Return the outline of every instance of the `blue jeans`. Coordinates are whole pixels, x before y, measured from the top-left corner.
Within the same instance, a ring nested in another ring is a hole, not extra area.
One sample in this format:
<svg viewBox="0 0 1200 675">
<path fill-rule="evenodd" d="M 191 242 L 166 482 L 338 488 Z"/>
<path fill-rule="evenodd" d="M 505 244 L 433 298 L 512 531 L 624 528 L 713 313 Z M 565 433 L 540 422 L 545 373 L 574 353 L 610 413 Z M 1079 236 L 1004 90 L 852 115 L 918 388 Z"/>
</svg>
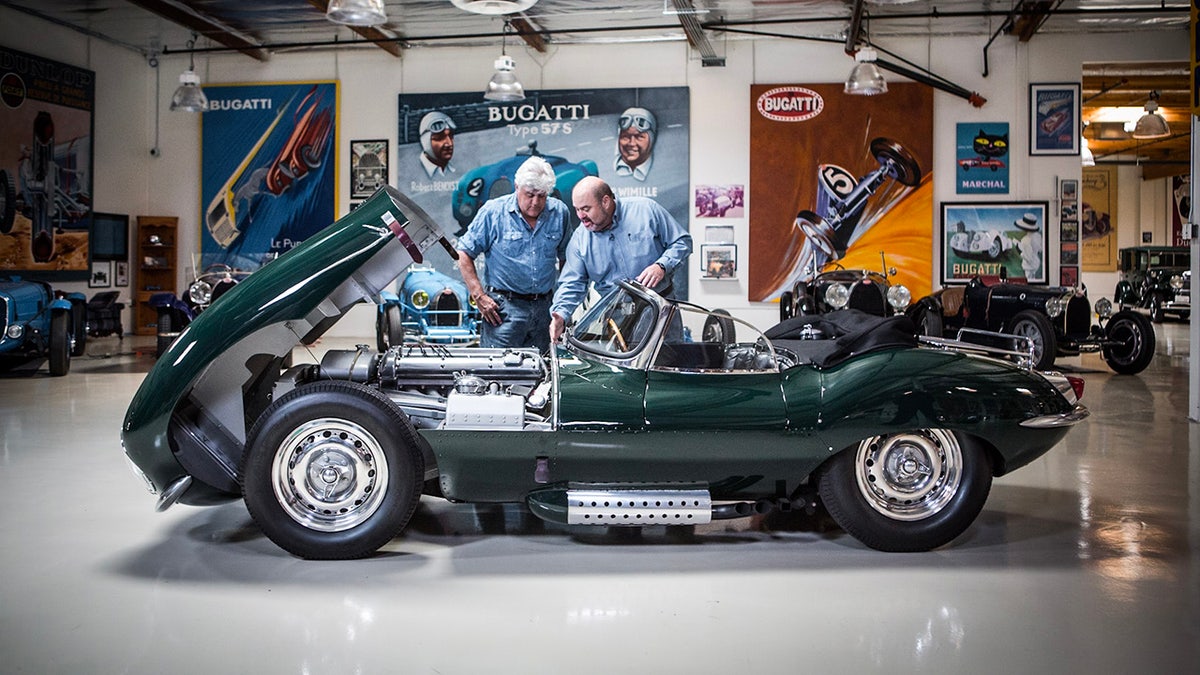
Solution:
<svg viewBox="0 0 1200 675">
<path fill-rule="evenodd" d="M 519 347 L 537 347 L 543 355 L 549 352 L 549 330 L 551 297 L 531 301 L 507 298 L 498 294 L 490 295 L 497 304 L 503 322 L 498 326 L 494 326 L 482 320 L 480 346 L 486 348 Z"/>
</svg>

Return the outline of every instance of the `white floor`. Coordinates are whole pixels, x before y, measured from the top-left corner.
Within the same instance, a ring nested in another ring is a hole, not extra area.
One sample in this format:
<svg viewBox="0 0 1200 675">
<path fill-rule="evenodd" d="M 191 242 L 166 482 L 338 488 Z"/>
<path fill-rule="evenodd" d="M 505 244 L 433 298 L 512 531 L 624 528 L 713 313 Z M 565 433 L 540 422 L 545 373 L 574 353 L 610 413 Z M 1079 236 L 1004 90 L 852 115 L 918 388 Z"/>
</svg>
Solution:
<svg viewBox="0 0 1200 675">
<path fill-rule="evenodd" d="M 682 537 L 652 528 L 635 537 L 544 526 L 516 508 L 475 509 L 433 500 L 424 503 L 408 533 L 375 558 L 352 562 L 305 562 L 285 554 L 260 534 L 239 502 L 212 508 L 178 506 L 162 514 L 123 462 L 118 433 L 126 405 L 152 361 L 152 338 L 96 339 L 66 377 L 3 375 L 0 379 L 0 668 L 1 673 L 789 673 L 1200 673 L 1200 429 L 1187 421 L 1187 324 L 1163 324 L 1155 363 L 1140 376 L 1113 376 L 1096 355 L 1064 360 L 1059 365 L 1084 374 L 1092 416 L 1048 456 L 996 482 L 984 512 L 969 533 L 944 549 L 920 555 L 872 552 L 819 519 L 793 515 L 727 521 Z"/>
</svg>

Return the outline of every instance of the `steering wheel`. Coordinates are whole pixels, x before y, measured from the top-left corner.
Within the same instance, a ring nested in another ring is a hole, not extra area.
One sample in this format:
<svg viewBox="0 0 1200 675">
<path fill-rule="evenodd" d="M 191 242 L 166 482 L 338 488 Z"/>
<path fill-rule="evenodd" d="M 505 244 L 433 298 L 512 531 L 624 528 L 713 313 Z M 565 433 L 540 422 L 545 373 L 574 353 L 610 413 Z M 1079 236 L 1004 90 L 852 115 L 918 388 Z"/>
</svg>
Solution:
<svg viewBox="0 0 1200 675">
<path fill-rule="evenodd" d="M 607 327 L 612 334 L 612 338 L 620 349 L 621 352 L 625 352 L 629 351 L 627 344 L 618 326 L 612 318 L 608 318 L 607 321 Z"/>
</svg>

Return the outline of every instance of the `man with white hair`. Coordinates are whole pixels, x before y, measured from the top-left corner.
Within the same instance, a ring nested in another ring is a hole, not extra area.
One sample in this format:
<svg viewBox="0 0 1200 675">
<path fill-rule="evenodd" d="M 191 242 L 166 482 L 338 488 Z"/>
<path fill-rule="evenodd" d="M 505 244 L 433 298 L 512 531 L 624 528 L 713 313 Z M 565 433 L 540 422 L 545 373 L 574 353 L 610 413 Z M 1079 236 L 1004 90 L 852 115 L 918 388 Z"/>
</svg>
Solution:
<svg viewBox="0 0 1200 675">
<path fill-rule="evenodd" d="M 549 349 L 549 310 L 560 263 L 564 257 L 569 231 L 569 211 L 565 203 L 550 195 L 556 185 L 556 175 L 550 164 L 540 156 L 531 156 L 516 170 L 514 177 L 515 192 L 486 202 L 473 219 L 465 235 L 458 240 L 459 267 L 471 298 L 479 309 L 483 320 L 480 345 L 484 347 L 537 347 L 545 354 Z M 480 255 L 486 255 L 487 285 L 480 281 L 475 262 Z"/>
<path fill-rule="evenodd" d="M 655 115 L 645 107 L 630 107 L 624 111 L 618 119 L 618 140 L 617 147 L 618 153 L 613 167 L 617 176 L 631 176 L 639 181 L 645 181 L 652 164 L 652 151 L 656 139 L 657 123 Z"/>
<path fill-rule="evenodd" d="M 423 116 L 419 124 L 419 138 L 422 149 L 420 161 L 428 177 L 432 179 L 455 173 L 455 168 L 449 164 L 454 152 L 454 134 L 457 126 L 448 115 L 439 111 L 432 111 Z"/>
</svg>

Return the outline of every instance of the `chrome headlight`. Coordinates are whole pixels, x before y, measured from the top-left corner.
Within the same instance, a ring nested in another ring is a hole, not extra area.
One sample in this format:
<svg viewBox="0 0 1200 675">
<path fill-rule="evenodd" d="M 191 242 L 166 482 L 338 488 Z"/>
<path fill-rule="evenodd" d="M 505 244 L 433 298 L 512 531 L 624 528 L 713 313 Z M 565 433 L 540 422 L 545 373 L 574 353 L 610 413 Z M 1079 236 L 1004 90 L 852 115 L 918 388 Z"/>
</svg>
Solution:
<svg viewBox="0 0 1200 675">
<path fill-rule="evenodd" d="M 418 309 L 424 309 L 429 305 L 430 297 L 428 293 L 424 290 L 416 290 L 411 296 L 411 304 Z"/>
<path fill-rule="evenodd" d="M 1181 275 L 1174 275 L 1170 278 L 1169 283 L 1172 289 L 1176 290 L 1180 290 L 1184 287 L 1184 283 L 1183 279 Z"/>
<path fill-rule="evenodd" d="M 212 296 L 212 286 L 208 283 L 201 280 L 196 280 L 189 288 L 188 295 L 192 302 L 198 305 L 207 305 L 211 302 Z"/>
<path fill-rule="evenodd" d="M 13 324 L 7 327 L 6 334 L 8 338 L 16 340 L 21 338 L 24 333 L 24 324 Z"/>
<path fill-rule="evenodd" d="M 850 298 L 850 289 L 844 284 L 836 283 L 830 285 L 825 292 L 825 300 L 828 304 L 836 309 L 841 309 L 847 306 Z"/>
<path fill-rule="evenodd" d="M 910 304 L 911 300 L 911 293 L 904 285 L 899 284 L 889 287 L 887 293 L 887 300 L 892 307 L 897 310 L 902 310 Z"/>
<path fill-rule="evenodd" d="M 1106 319 L 1112 315 L 1112 303 L 1106 298 L 1100 298 L 1095 304 L 1095 311 L 1100 317 Z"/>
<path fill-rule="evenodd" d="M 1050 318 L 1056 318 L 1062 314 L 1065 310 L 1068 302 L 1062 297 L 1055 297 L 1047 300 L 1045 307 L 1045 311 Z"/>
</svg>

